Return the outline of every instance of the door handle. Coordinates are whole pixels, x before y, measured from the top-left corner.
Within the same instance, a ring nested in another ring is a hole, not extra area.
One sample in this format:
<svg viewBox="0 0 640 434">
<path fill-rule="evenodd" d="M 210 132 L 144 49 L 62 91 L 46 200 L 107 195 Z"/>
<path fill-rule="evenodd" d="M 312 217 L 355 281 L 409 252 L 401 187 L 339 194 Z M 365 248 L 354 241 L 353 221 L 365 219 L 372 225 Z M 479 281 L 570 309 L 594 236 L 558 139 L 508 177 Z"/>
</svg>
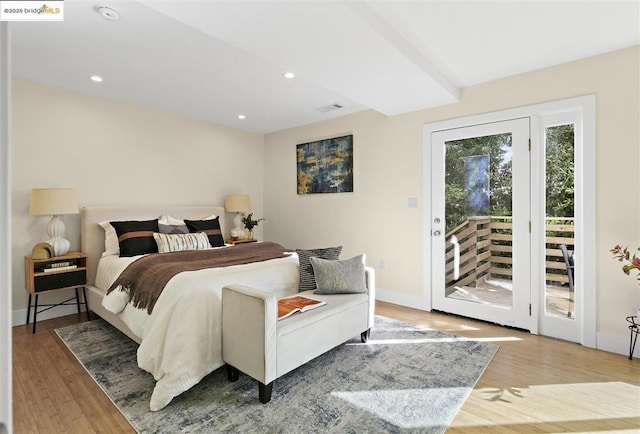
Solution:
<svg viewBox="0 0 640 434">
<path fill-rule="evenodd" d="M 434 232 L 433 230 L 433 235 L 435 236 L 439 236 L 441 235 L 441 231 L 439 230 L 435 230 Z"/>
</svg>

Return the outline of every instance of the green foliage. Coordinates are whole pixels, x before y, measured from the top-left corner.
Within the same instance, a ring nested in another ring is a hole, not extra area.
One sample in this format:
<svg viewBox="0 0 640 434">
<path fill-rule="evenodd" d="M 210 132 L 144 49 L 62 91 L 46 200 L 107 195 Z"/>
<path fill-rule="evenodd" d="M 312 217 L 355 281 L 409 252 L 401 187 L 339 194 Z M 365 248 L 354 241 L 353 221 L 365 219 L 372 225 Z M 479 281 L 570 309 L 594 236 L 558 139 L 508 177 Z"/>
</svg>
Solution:
<svg viewBox="0 0 640 434">
<path fill-rule="evenodd" d="M 476 137 L 446 142 L 445 173 L 445 199 L 446 233 L 464 222 L 469 217 L 466 212 L 465 169 L 464 157 L 478 155 L 489 155 L 489 194 L 490 216 L 512 216 L 512 136 L 508 133 L 489 136 Z M 546 128 L 546 211 L 548 217 L 574 217 L 574 124 L 568 124 Z"/>
<path fill-rule="evenodd" d="M 259 222 L 266 220 L 263 218 L 253 219 L 253 213 L 249 213 L 247 214 L 243 214 L 242 217 L 242 222 L 247 230 L 252 231 L 254 227 L 258 226 Z"/>
<path fill-rule="evenodd" d="M 613 258 L 624 264 L 621 268 L 624 273 L 629 276 L 632 271 L 637 272 L 638 279 L 640 282 L 640 257 L 635 253 L 632 254 L 632 251 L 627 247 L 622 248 L 619 244 L 609 251 L 613 254 Z M 636 250 L 640 253 L 640 247 Z"/>
<path fill-rule="evenodd" d="M 511 148 L 512 142 L 511 134 L 499 134 L 490 136 L 478 137 L 446 142 L 445 173 L 445 197 L 446 233 L 461 224 L 469 217 L 466 213 L 465 167 L 464 158 L 475 155 L 488 155 L 490 162 L 489 166 L 490 202 L 490 214 L 496 216 L 510 216 L 512 208 L 511 202 L 512 180 Z"/>
<path fill-rule="evenodd" d="M 569 124 L 551 127 L 546 129 L 546 215 L 550 217 L 574 217 L 574 195 L 575 191 L 574 174 L 574 124 Z"/>
</svg>

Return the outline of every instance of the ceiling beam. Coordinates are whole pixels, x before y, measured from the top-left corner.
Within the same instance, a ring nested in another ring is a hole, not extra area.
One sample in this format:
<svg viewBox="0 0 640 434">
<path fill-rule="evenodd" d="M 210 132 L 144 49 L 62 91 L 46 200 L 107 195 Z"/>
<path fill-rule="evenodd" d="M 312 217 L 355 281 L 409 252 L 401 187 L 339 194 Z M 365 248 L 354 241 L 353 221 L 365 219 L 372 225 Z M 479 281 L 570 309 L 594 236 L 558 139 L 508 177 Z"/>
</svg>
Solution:
<svg viewBox="0 0 640 434">
<path fill-rule="evenodd" d="M 344 1 L 343 4 L 348 8 L 361 20 L 393 46 L 409 60 L 417 66 L 436 82 L 448 93 L 459 102 L 460 99 L 460 89 L 455 85 L 428 60 L 426 56 L 397 31 L 395 27 L 386 19 L 382 16 L 366 2 L 362 1 Z"/>
</svg>

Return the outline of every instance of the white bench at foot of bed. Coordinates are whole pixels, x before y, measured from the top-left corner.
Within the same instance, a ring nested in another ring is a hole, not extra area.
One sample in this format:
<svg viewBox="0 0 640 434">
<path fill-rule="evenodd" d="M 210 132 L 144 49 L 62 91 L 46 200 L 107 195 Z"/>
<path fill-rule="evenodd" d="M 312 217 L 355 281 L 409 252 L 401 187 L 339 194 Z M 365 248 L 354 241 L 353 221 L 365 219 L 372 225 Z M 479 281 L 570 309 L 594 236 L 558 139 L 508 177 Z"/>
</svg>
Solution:
<svg viewBox="0 0 640 434">
<path fill-rule="evenodd" d="M 296 314 L 280 321 L 277 320 L 277 298 L 272 294 L 259 289 L 236 285 L 230 285 L 222 288 L 222 357 L 227 366 L 227 374 L 230 381 L 236 381 L 240 371 L 259 381 L 259 402 L 266 403 L 270 400 L 274 380 L 333 348 L 360 334 L 363 342 L 367 340 L 374 321 L 375 296 L 373 270 L 368 268 L 367 272 L 368 294 L 317 295 L 310 291 L 299 293 L 327 302 L 325 306 L 302 313 Z"/>
</svg>

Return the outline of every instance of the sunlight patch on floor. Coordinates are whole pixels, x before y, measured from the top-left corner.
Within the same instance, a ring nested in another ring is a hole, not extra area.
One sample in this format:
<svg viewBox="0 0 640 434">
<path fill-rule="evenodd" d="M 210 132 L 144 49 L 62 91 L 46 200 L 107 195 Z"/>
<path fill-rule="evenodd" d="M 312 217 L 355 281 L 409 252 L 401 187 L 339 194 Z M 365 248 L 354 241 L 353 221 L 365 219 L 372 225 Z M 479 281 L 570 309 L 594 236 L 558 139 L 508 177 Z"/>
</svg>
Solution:
<svg viewBox="0 0 640 434">
<path fill-rule="evenodd" d="M 453 388 L 434 388 L 395 390 L 384 390 L 349 392 L 332 392 L 332 396 L 339 398 L 360 409 L 369 412 L 395 426 L 404 429 L 417 429 L 431 431 L 438 427 L 443 430 L 448 424 L 450 419 L 458 410 L 450 406 L 465 397 L 469 392 L 468 388 Z"/>
<path fill-rule="evenodd" d="M 614 419 L 627 420 L 640 419 L 640 387 L 622 382 L 605 382 L 601 383 L 579 383 L 532 385 L 524 387 L 498 388 L 485 387 L 474 389 L 467 400 L 490 418 L 490 422 L 482 426 L 503 425 L 507 426 L 512 424 L 515 416 L 524 424 L 557 423 L 569 424 L 581 421 L 597 424 L 597 420 L 610 420 Z M 452 427 L 460 427 L 477 426 L 477 420 L 467 422 L 463 416 L 454 420 Z"/>
</svg>

